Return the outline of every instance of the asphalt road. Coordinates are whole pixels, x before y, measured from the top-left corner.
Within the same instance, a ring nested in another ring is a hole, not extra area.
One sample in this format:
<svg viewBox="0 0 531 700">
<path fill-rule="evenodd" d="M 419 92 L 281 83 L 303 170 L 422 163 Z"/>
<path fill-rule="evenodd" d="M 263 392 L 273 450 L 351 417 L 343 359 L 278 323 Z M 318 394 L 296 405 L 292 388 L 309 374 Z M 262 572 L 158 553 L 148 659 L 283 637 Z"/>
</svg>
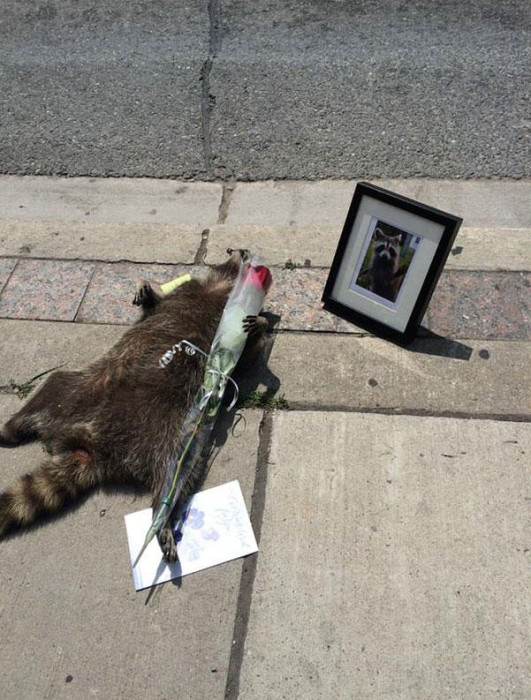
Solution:
<svg viewBox="0 0 531 700">
<path fill-rule="evenodd" d="M 527 0 L 403 0 L 262 0 L 255 2 L 240 0 L 65 0 L 40 4 L 29 0 L 3 0 L 0 22 L 0 173 L 175 177 L 187 179 L 235 178 L 244 180 L 397 177 L 527 177 L 531 175 L 531 3 Z"/>
</svg>

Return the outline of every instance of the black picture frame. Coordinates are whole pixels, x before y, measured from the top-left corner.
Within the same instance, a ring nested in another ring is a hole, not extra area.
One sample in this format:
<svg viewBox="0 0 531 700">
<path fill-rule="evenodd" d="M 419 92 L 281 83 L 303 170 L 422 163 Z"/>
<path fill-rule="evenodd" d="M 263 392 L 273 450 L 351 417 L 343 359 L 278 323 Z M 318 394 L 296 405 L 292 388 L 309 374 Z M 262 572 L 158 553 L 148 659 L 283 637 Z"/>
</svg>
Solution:
<svg viewBox="0 0 531 700">
<path fill-rule="evenodd" d="M 322 296 L 324 309 L 374 334 L 402 345 L 407 345 L 414 339 L 462 222 L 461 218 L 366 182 L 357 183 Z"/>
</svg>

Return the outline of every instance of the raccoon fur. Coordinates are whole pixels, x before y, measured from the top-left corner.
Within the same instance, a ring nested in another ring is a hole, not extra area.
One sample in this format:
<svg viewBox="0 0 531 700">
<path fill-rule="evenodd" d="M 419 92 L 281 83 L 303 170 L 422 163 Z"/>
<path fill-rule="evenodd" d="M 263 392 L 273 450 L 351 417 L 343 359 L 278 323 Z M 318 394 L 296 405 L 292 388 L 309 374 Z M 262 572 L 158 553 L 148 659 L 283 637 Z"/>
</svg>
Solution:
<svg viewBox="0 0 531 700">
<path fill-rule="evenodd" d="M 179 352 L 163 371 L 159 366 L 159 358 L 183 338 L 208 352 L 228 297 L 243 261 L 247 259 L 248 251 L 229 251 L 230 257 L 226 263 L 210 269 L 204 279 L 194 278 L 165 297 L 157 283 L 140 282 L 133 303 L 142 307 L 142 319 L 132 326 L 109 352 L 86 369 L 79 371 L 55 371 L 38 391 L 0 430 L 0 446 L 13 447 L 34 440 L 41 440 L 49 456 L 36 470 L 23 476 L 0 494 L 0 538 L 10 531 L 31 524 L 40 516 L 58 511 L 85 491 L 101 485 L 135 483 L 151 489 L 155 509 L 168 465 L 177 448 L 181 426 L 203 380 L 204 360 L 199 354 L 192 357 Z M 177 553 L 170 525 L 158 536 L 166 560 L 175 561 Z M 256 339 L 268 328 L 266 319 L 260 316 L 245 319 L 246 331 Z M 183 490 L 181 500 L 190 494 L 201 475 L 194 473 Z"/>
<path fill-rule="evenodd" d="M 391 301 L 395 301 L 400 286 L 397 282 L 399 272 L 400 260 L 400 235 L 389 235 L 384 233 L 380 228 L 376 228 L 374 236 L 374 240 L 373 253 L 370 268 L 370 277 L 371 279 L 370 290 L 374 293 Z"/>
</svg>

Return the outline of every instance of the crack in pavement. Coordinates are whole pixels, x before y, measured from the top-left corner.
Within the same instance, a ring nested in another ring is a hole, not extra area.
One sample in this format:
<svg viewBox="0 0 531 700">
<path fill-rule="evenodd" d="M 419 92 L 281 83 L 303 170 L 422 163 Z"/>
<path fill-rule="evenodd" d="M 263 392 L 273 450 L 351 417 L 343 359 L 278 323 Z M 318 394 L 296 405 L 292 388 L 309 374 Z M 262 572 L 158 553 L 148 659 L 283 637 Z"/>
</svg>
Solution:
<svg viewBox="0 0 531 700">
<path fill-rule="evenodd" d="M 237 700 L 239 695 L 240 675 L 242 665 L 253 596 L 253 586 L 256 573 L 258 552 L 244 559 L 241 576 L 230 657 L 225 690 L 225 700 Z M 260 426 L 260 438 L 257 457 L 256 472 L 250 517 L 257 544 L 260 545 L 260 540 L 265 504 L 268 467 L 269 463 L 273 425 L 271 410 L 265 410 Z"/>
<path fill-rule="evenodd" d="M 210 91 L 210 77 L 214 61 L 221 47 L 221 0 L 209 0 L 208 7 L 208 11 L 210 26 L 209 53 L 202 65 L 200 73 L 201 91 L 201 116 L 202 136 L 204 151 L 204 159 L 206 172 L 210 177 L 214 177 L 213 161 L 211 143 L 211 129 L 210 118 L 213 107 L 215 103 L 215 98 Z"/>
</svg>

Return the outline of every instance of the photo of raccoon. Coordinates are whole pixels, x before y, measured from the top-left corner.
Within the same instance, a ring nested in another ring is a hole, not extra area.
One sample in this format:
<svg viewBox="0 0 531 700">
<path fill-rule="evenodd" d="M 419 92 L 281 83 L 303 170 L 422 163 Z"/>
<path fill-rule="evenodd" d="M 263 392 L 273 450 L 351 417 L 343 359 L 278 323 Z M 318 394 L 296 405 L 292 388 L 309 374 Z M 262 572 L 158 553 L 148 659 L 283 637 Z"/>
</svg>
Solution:
<svg viewBox="0 0 531 700">
<path fill-rule="evenodd" d="M 358 286 L 368 290 L 377 296 L 395 303 L 415 253 L 421 237 L 415 236 L 383 222 L 377 221 L 364 257 L 359 274 L 350 287 Z"/>
<path fill-rule="evenodd" d="M 203 380 L 204 360 L 199 354 L 192 357 L 178 352 L 171 363 L 161 370 L 158 359 L 173 345 L 185 339 L 208 352 L 215 334 L 224 308 L 241 266 L 249 260 L 248 250 L 229 251 L 230 258 L 223 264 L 209 268 L 204 278 L 194 277 L 167 295 L 162 294 L 160 285 L 143 281 L 139 284 L 133 303 L 142 308 L 142 316 L 102 358 L 81 371 L 56 371 L 47 378 L 40 388 L 0 430 L 0 447 L 13 447 L 40 439 L 48 455 L 36 470 L 26 474 L 0 493 L 0 539 L 10 531 L 30 525 L 38 518 L 58 511 L 90 489 L 104 485 L 137 484 L 151 490 L 155 510 L 169 463 L 176 451 L 183 421 Z M 260 315 L 245 318 L 244 327 L 249 337 L 245 351 L 248 357 L 259 349 L 262 336 L 269 326 L 267 319 Z M 174 561 L 178 556 L 171 528 L 167 526 L 158 537 L 166 560 Z M 182 500 L 193 493 L 204 475 L 195 472 L 183 490 Z"/>
</svg>

